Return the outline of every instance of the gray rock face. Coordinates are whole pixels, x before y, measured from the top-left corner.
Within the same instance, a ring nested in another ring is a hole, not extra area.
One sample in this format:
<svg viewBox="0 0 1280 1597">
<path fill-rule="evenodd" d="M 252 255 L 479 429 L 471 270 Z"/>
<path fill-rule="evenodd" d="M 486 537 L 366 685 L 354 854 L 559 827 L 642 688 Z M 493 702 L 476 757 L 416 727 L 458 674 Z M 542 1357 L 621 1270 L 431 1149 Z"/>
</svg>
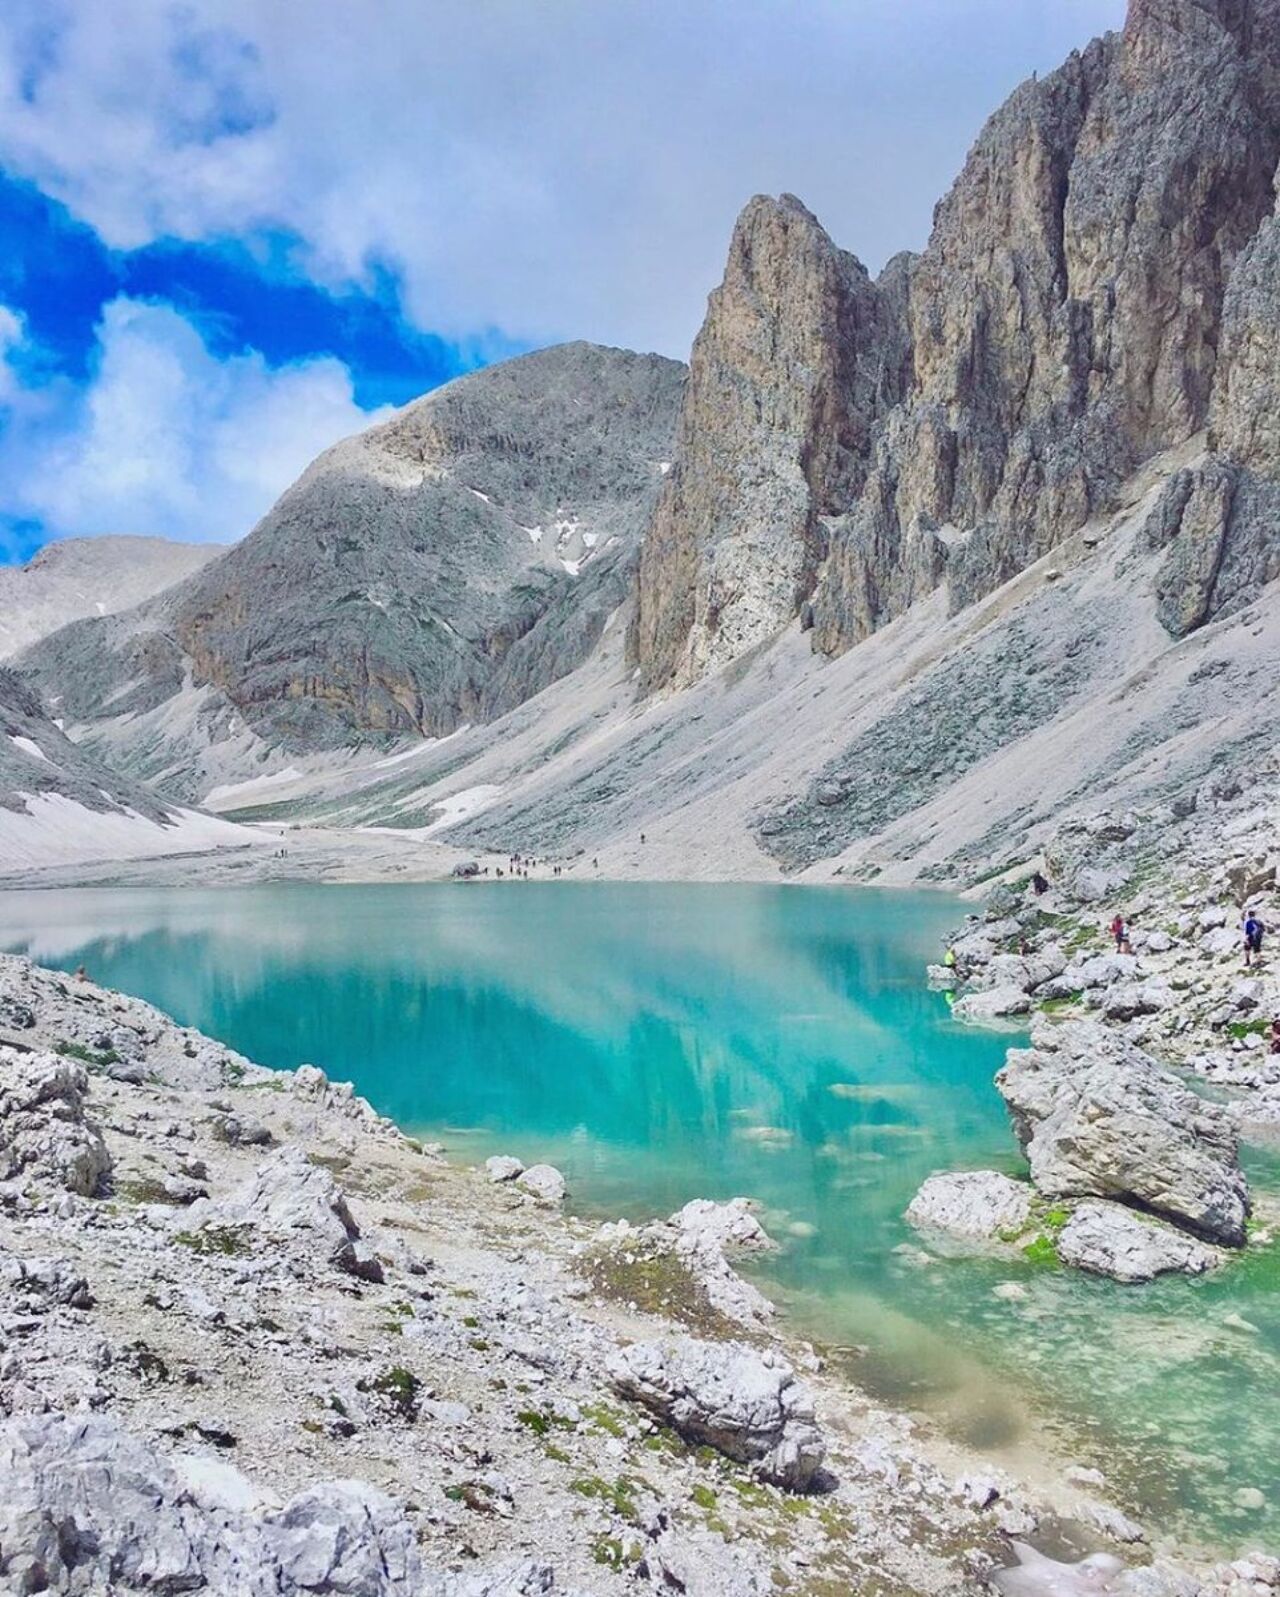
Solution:
<svg viewBox="0 0 1280 1597">
<path fill-rule="evenodd" d="M 1155 1212 L 1209 1240 L 1236 1246 L 1243 1244 L 1249 1192 L 1237 1159 L 1236 1137 L 1226 1111 L 1192 1093 L 1130 1042 L 1094 1022 L 1041 1023 L 1033 1028 L 1031 1049 L 1011 1051 L 996 1080 L 1026 1154 L 1035 1186 L 1049 1197 L 1091 1196 L 1118 1199 Z"/>
<path fill-rule="evenodd" d="M 342 1593 L 349 1597 L 415 1597 L 424 1576 L 413 1532 L 402 1512 L 384 1495 L 358 1482 L 327 1483 L 310 1488 L 273 1514 L 236 1513 L 198 1503 L 173 1469 L 147 1446 L 105 1418 L 45 1417 L 9 1420 L 0 1430 L 0 1470 L 6 1486 L 0 1497 L 0 1571 L 6 1591 L 21 1594 L 52 1591 L 68 1594 L 215 1591 L 228 1597 L 276 1597 Z"/>
<path fill-rule="evenodd" d="M 901 395 L 906 361 L 905 334 L 893 292 L 880 290 L 855 258 L 837 249 L 813 215 L 792 196 L 753 198 L 737 220 L 723 283 L 711 296 L 707 317 L 694 347 L 670 474 L 644 544 L 632 643 L 646 688 L 684 684 L 767 638 L 791 620 L 810 591 L 825 547 L 821 519 L 847 510 L 864 486 L 874 424 Z"/>
<path fill-rule="evenodd" d="M 345 1198 L 327 1169 L 311 1163 L 297 1148 L 284 1148 L 264 1159 L 252 1179 L 221 1201 L 199 1200 L 181 1216 L 180 1227 L 185 1231 L 213 1228 L 253 1228 L 263 1236 L 303 1246 L 342 1271 L 371 1280 L 382 1280 L 382 1268 L 374 1257 L 359 1245 L 360 1231 Z"/>
<path fill-rule="evenodd" d="M 532 354 L 459 379 L 319 457 L 245 540 L 185 583 L 124 616 L 77 623 L 23 657 L 75 722 L 89 725 L 153 712 L 180 699 L 188 682 L 201 693 L 198 727 L 138 729 L 120 757 L 182 797 L 199 791 L 192 765 L 201 743 L 232 740 L 247 728 L 293 754 L 347 744 L 355 734 L 444 733 L 515 706 L 580 662 L 627 591 L 642 528 L 656 497 L 671 444 L 684 370 L 678 362 L 580 343 Z"/>
<path fill-rule="evenodd" d="M 180 543 L 154 537 L 108 536 L 66 540 L 46 546 L 23 566 L 0 567 L 0 659 L 4 659 L 75 620 L 117 612 L 132 607 L 196 571 L 226 550 L 224 545 Z"/>
<path fill-rule="evenodd" d="M 35 1181 L 85 1197 L 98 1189 L 111 1168 L 110 1157 L 99 1131 L 85 1121 L 84 1101 L 88 1083 L 84 1065 L 51 1053 L 25 1054 L 0 1046 L 0 1181 Z"/>
<path fill-rule="evenodd" d="M 71 741 L 48 714 L 30 677 L 0 666 L 0 810 L 29 811 L 31 799 L 51 795 L 68 799 L 92 813 L 121 813 L 126 807 L 163 825 L 169 814 L 144 785 L 122 777 Z"/>
<path fill-rule="evenodd" d="M 825 1444 L 816 1423 L 811 1399 L 786 1362 L 771 1352 L 757 1353 L 741 1345 L 704 1342 L 690 1337 L 676 1337 L 663 1342 L 636 1344 L 619 1350 L 608 1360 L 608 1373 L 620 1394 L 646 1407 L 688 1440 L 712 1446 L 734 1460 L 752 1465 L 761 1478 L 795 1491 L 809 1487 L 825 1456 Z"/>
<path fill-rule="evenodd" d="M 1179 475 L 1169 485 L 1153 517 L 1149 535 L 1154 546 L 1168 549 L 1158 579 L 1159 616 L 1169 633 L 1178 638 L 1209 619 L 1241 608 L 1280 573 L 1280 346 L 1280 215 L 1263 223 L 1233 270 L 1226 297 L 1221 345 L 1209 424 L 1212 455 L 1202 464 Z"/>
<path fill-rule="evenodd" d="M 1139 1215 L 1119 1204 L 1092 1201 L 1079 1204 L 1057 1237 L 1058 1253 L 1063 1262 L 1091 1273 L 1103 1275 L 1124 1283 L 1146 1282 L 1166 1273 L 1202 1274 L 1221 1263 L 1221 1256 L 1215 1249 L 1164 1223 Z"/>
<path fill-rule="evenodd" d="M 815 465 L 805 486 L 775 452 L 752 450 L 761 472 L 745 512 L 708 470 L 707 459 L 733 458 L 751 430 L 732 422 L 722 396 L 740 377 L 742 363 L 729 363 L 726 381 L 696 355 L 671 485 L 644 547 L 637 652 L 647 686 L 720 663 L 811 605 L 817 647 L 843 651 L 945 579 L 954 608 L 993 590 L 1095 514 L 1142 461 L 1195 435 L 1208 422 L 1215 383 L 1231 405 L 1223 436 L 1263 453 L 1272 448 L 1269 395 L 1275 380 L 1273 245 L 1257 232 L 1272 208 L 1271 178 L 1280 154 L 1280 22 L 1274 0 L 1246 8 L 1230 0 L 1132 0 L 1124 32 L 1095 42 L 1047 78 L 1022 85 L 988 123 L 937 215 L 928 248 L 856 318 L 857 337 L 839 329 L 836 252 L 827 242 L 790 253 L 769 284 L 788 283 L 799 310 L 778 315 L 747 269 L 763 214 L 753 201 L 736 233 L 728 275 L 699 341 L 708 356 L 726 345 L 725 321 L 754 329 L 770 357 L 740 390 L 760 411 L 821 392 L 822 403 L 803 412 L 812 429 L 782 429 Z M 1170 561 L 1161 609 L 1183 618 L 1218 602 L 1211 547 Z M 751 603 L 738 573 L 758 546 L 782 577 L 767 606 Z M 843 418 L 858 415 L 857 472 L 839 469 L 828 452 Z M 878 359 L 893 377 L 858 406 L 858 358 Z M 1247 249 L 1239 281 L 1224 312 L 1233 265 Z M 767 538 L 756 530 L 755 507 L 767 522 Z M 736 624 L 743 604 L 753 624 Z"/>
<path fill-rule="evenodd" d="M 924 1182 L 906 1211 L 906 1219 L 917 1227 L 940 1230 L 965 1239 L 987 1240 L 1023 1230 L 1030 1220 L 1032 1191 L 1028 1184 L 992 1171 L 948 1173 L 932 1176 Z"/>
</svg>

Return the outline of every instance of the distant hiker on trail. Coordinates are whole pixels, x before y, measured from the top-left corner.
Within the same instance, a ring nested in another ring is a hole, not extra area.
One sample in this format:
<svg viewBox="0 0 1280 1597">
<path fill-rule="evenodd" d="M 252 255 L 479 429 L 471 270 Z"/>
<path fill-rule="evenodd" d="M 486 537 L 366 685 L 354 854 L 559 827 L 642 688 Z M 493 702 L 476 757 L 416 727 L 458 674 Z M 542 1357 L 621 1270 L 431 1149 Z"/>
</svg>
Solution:
<svg viewBox="0 0 1280 1597">
<path fill-rule="evenodd" d="M 1117 913 L 1110 926 L 1110 931 L 1115 943 L 1117 953 L 1124 953 L 1129 940 L 1128 928 L 1124 918 L 1121 914 Z"/>
<path fill-rule="evenodd" d="M 1255 911 L 1249 911 L 1243 926 L 1245 950 L 1244 955 L 1244 964 L 1246 969 L 1250 968 L 1251 963 L 1261 962 L 1263 934 L 1266 929 Z"/>
<path fill-rule="evenodd" d="M 1033 873 L 1032 880 L 1033 889 L 1036 895 L 1040 896 L 1049 889 L 1049 881 L 1039 869 Z"/>
</svg>

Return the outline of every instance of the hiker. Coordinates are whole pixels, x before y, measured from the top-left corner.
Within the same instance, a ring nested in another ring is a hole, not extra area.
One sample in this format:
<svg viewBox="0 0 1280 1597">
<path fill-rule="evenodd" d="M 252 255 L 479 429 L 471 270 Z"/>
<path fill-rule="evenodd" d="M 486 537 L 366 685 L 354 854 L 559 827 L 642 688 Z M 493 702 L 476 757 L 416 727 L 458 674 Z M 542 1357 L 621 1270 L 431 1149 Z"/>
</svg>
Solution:
<svg viewBox="0 0 1280 1597">
<path fill-rule="evenodd" d="M 1244 922 L 1244 965 L 1247 970 L 1252 964 L 1260 962 L 1263 936 L 1265 928 L 1256 911 L 1250 910 Z"/>
<path fill-rule="evenodd" d="M 1125 953 L 1129 939 L 1127 926 L 1123 916 L 1117 912 L 1110 926 L 1110 931 L 1115 943 L 1116 953 Z"/>
<path fill-rule="evenodd" d="M 1036 896 L 1041 896 L 1049 889 L 1049 883 L 1047 879 L 1041 871 L 1037 869 L 1033 874 L 1032 879 L 1032 885 Z"/>
</svg>

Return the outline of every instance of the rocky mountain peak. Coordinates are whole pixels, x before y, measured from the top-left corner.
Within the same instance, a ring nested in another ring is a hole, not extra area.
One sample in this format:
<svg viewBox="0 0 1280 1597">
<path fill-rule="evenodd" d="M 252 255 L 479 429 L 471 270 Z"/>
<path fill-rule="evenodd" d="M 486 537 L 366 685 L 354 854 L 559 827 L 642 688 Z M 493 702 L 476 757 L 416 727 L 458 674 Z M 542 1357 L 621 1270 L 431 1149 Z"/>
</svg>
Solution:
<svg viewBox="0 0 1280 1597">
<path fill-rule="evenodd" d="M 865 483 L 875 423 L 901 395 L 906 365 L 900 294 L 877 288 L 858 259 L 837 248 L 816 218 L 794 196 L 752 198 L 736 222 L 722 285 L 710 296 L 707 317 L 694 347 L 677 434 L 676 459 L 651 523 L 642 560 L 633 643 L 648 688 L 686 682 L 772 635 L 810 594 L 825 547 L 820 518 L 847 508 Z"/>
<path fill-rule="evenodd" d="M 634 644 L 645 687 L 685 682 L 753 647 L 799 615 L 813 620 L 816 647 L 833 654 L 849 647 L 943 582 L 954 610 L 991 591 L 1113 503 L 1120 485 L 1151 457 L 1184 444 L 1208 424 L 1267 436 L 1265 403 L 1267 264 L 1253 244 L 1274 206 L 1273 179 L 1280 150 L 1280 0 L 1133 0 L 1123 33 L 1096 41 L 1046 78 L 1024 83 L 988 122 L 936 214 L 931 240 L 920 259 L 892 265 L 875 285 L 794 199 L 752 201 L 736 228 L 725 277 L 695 348 L 673 470 L 645 541 Z M 1232 273 L 1251 249 L 1250 291 L 1235 294 L 1231 325 L 1223 327 Z M 1229 407 L 1221 354 L 1229 349 L 1246 368 Z"/>
</svg>

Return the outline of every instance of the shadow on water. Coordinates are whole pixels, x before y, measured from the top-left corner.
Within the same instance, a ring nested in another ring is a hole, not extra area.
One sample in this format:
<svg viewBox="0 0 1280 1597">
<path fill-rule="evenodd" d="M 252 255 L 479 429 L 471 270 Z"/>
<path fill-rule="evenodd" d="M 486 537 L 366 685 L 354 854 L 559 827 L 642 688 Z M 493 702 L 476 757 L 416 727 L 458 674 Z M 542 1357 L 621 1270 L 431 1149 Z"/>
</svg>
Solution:
<svg viewBox="0 0 1280 1597">
<path fill-rule="evenodd" d="M 1163 1526 L 1231 1545 L 1280 1536 L 1274 1439 L 1280 1432 L 1280 1306 L 1275 1253 L 1250 1260 L 1208 1281 L 1129 1290 L 1016 1261 L 921 1259 L 901 1214 L 924 1176 L 948 1167 L 1018 1168 L 1017 1154 L 992 1077 L 1011 1038 L 958 1026 L 920 978 L 959 908 L 941 896 L 770 887 L 498 883 L 171 891 L 119 890 L 0 894 L 0 945 L 140 995 L 274 1067 L 314 1061 L 410 1129 L 445 1135 L 455 1156 L 476 1160 L 499 1150 L 558 1163 L 584 1211 L 643 1219 L 697 1197 L 754 1196 L 783 1247 L 766 1272 L 800 1326 L 826 1343 L 862 1344 L 857 1379 L 894 1404 L 935 1414 L 956 1437 L 1014 1459 L 1048 1427 L 1080 1461 L 1099 1465 Z M 1274 1162 L 1260 1161 L 1254 1178 L 1280 1189 Z M 1236 1501 L 1241 1486 L 1263 1492 L 1262 1510 Z"/>
</svg>

